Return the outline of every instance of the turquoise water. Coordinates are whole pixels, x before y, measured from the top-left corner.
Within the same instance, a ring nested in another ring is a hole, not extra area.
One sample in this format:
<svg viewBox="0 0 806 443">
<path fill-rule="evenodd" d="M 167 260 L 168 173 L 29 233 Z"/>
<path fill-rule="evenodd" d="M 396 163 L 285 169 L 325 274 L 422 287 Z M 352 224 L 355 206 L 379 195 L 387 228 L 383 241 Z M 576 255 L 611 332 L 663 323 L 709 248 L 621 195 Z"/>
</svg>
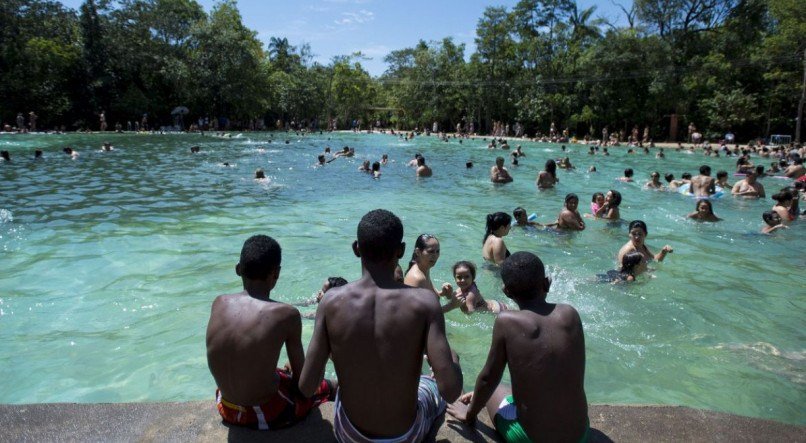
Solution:
<svg viewBox="0 0 806 443">
<path fill-rule="evenodd" d="M 544 223 L 556 217 L 566 192 L 578 193 L 585 213 L 593 191 L 619 190 L 623 193 L 622 218 L 645 220 L 649 227 L 648 245 L 655 251 L 668 242 L 675 250 L 649 277 L 630 285 L 598 284 L 593 277 L 614 267 L 615 254 L 627 240 L 626 227 L 588 220 L 588 230 L 571 236 L 514 229 L 504 240 L 511 251 L 530 250 L 542 257 L 554 280 L 548 300 L 569 303 L 579 309 L 585 328 L 587 356 L 586 387 L 589 402 L 676 404 L 806 424 L 806 341 L 804 335 L 804 222 L 774 236 L 760 236 L 761 212 L 772 206 L 772 201 L 715 200 L 715 213 L 726 220 L 717 224 L 697 224 L 684 217 L 695 208 L 693 200 L 676 194 L 650 191 L 613 180 L 629 165 L 643 184 L 651 170 L 694 173 L 703 161 L 718 169 L 732 170 L 733 160 L 669 151 L 665 160 L 613 148 L 611 157 L 588 157 L 586 147 L 570 145 L 570 158 L 580 169 L 560 172 L 558 189 L 538 193 L 533 182 L 546 159 L 561 156 L 559 145 L 521 143 L 527 156 L 512 172 L 513 184 L 491 185 L 487 173 L 499 151 L 488 151 L 483 140 L 444 143 L 425 136 L 406 143 L 394 136 L 341 134 L 302 137 L 287 135 L 245 134 L 240 138 L 223 139 L 193 135 L 0 135 L 0 149 L 11 151 L 13 162 L 0 165 L 0 403 L 170 401 L 212 399 L 215 386 L 206 366 L 204 336 L 211 302 L 217 294 L 241 290 L 234 268 L 243 241 L 252 234 L 265 233 L 277 238 L 284 250 L 282 275 L 272 297 L 297 304 L 311 300 L 327 276 L 359 277 L 360 266 L 350 249 L 358 220 L 368 210 L 384 206 L 402 217 L 409 246 L 420 232 L 439 236 L 443 255 L 431 274 L 436 285 L 451 280 L 450 265 L 464 258 L 480 263 L 485 214 L 522 206 Z M 449 340 L 462 358 L 466 388 L 471 388 L 487 354 L 493 317 L 481 314 L 469 317 L 455 310 L 446 316 Z M 356 147 L 355 159 L 338 159 L 323 168 L 312 167 L 325 145 Z M 356 170 L 363 159 L 377 160 L 385 152 L 392 159 L 379 182 Z M 476 281 L 486 298 L 505 300 L 494 272 L 482 269 Z M 435 171 L 433 178 L 417 180 L 406 162 L 421 151 Z M 768 195 L 789 182 L 770 178 L 764 180 Z M 270 181 L 258 184 L 252 177 L 256 168 L 264 168 Z M 75 161 L 60 152 L 68 143 L 81 153 Z M 305 320 L 302 338 L 307 345 L 314 322 Z M 98 152 L 104 139 L 117 146 L 114 152 Z M 45 159 L 33 161 L 33 149 L 45 149 Z M 191 156 L 188 147 L 199 144 L 203 152 Z M 476 163 L 474 170 L 464 168 L 468 158 Z M 585 172 L 594 163 L 600 172 Z"/>
</svg>

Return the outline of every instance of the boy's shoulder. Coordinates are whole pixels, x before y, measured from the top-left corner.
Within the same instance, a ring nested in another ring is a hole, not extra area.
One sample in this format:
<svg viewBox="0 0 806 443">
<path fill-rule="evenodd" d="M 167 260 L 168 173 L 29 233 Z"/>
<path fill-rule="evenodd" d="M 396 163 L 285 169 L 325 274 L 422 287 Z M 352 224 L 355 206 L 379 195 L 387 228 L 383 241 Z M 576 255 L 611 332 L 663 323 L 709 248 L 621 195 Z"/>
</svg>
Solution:
<svg viewBox="0 0 806 443">
<path fill-rule="evenodd" d="M 543 313 L 530 310 L 509 310 L 499 313 L 496 319 L 496 324 L 509 327 L 520 327 L 521 322 L 526 321 L 538 324 L 553 325 L 564 327 L 570 327 L 579 324 L 580 320 L 579 314 L 573 306 L 567 304 L 557 303 L 547 312 Z"/>
</svg>

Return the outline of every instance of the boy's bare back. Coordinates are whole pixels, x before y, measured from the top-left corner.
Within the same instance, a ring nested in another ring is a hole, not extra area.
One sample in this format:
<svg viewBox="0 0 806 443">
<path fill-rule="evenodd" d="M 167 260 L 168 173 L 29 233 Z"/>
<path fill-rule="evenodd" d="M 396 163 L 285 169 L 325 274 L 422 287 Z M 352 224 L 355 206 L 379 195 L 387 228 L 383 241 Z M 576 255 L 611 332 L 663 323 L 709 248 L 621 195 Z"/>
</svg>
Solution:
<svg viewBox="0 0 806 443">
<path fill-rule="evenodd" d="M 302 358 L 301 335 L 301 318 L 298 309 L 283 303 L 256 299 L 245 293 L 218 296 L 214 301 L 207 331 L 207 355 L 209 367 L 224 398 L 231 402 L 242 405 L 258 405 L 266 402 L 277 390 L 277 381 L 274 374 L 283 345 L 287 343 L 291 354 L 298 351 Z M 301 372 L 301 362 L 291 361 L 294 374 Z M 300 367 L 294 368 L 297 363 Z"/>
<path fill-rule="evenodd" d="M 422 357 L 424 352 L 429 355 L 438 381 L 439 377 L 437 366 L 450 364 L 450 356 L 444 336 L 444 320 L 438 302 L 430 291 L 401 284 L 381 289 L 368 279 L 361 279 L 348 285 L 330 290 L 321 303 L 317 317 L 317 330 L 321 321 L 330 343 L 331 357 L 339 380 L 341 400 L 353 425 L 367 435 L 400 435 L 410 428 L 416 414 L 417 390 L 422 368 Z"/>
<path fill-rule="evenodd" d="M 525 431 L 536 440 L 553 441 L 572 441 L 579 436 L 579 431 L 585 427 L 587 415 L 587 402 L 584 390 L 585 348 L 581 321 L 577 312 L 572 306 L 561 304 L 545 304 L 532 310 L 504 311 L 496 318 L 493 346 L 503 346 L 511 377 L 512 387 L 519 419 Z"/>
</svg>

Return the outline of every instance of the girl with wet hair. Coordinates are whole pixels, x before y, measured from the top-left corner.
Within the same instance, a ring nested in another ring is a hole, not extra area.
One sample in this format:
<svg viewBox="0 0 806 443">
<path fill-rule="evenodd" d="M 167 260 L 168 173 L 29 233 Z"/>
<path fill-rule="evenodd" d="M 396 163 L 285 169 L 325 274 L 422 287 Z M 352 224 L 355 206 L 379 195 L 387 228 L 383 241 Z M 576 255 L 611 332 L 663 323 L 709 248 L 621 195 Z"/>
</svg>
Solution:
<svg viewBox="0 0 806 443">
<path fill-rule="evenodd" d="M 616 190 L 609 190 L 605 196 L 605 203 L 599 208 L 595 214 L 595 217 L 614 221 L 620 219 L 620 213 L 619 209 L 622 199 L 620 192 Z"/>
<path fill-rule="evenodd" d="M 404 283 L 407 285 L 431 290 L 437 298 L 444 296 L 452 300 L 453 291 L 452 286 L 448 283 L 444 283 L 440 291 L 436 290 L 430 278 L 430 269 L 434 267 L 438 260 L 440 255 L 440 244 L 437 238 L 430 234 L 421 234 L 416 240 L 408 268 L 405 274 Z"/>
<path fill-rule="evenodd" d="M 504 212 L 495 212 L 497 213 L 487 215 L 485 234 L 483 240 L 483 245 L 482 254 L 484 259 L 499 266 L 510 254 L 502 238 L 510 232 L 512 216 Z"/>
<path fill-rule="evenodd" d="M 702 199 L 697 201 L 695 208 L 696 210 L 688 215 L 689 219 L 706 222 L 717 222 L 723 220 L 714 214 L 713 209 L 712 202 L 707 199 Z"/>
<path fill-rule="evenodd" d="M 540 172 L 537 178 L 536 182 L 536 186 L 540 189 L 546 189 L 554 187 L 555 184 L 559 182 L 556 173 L 557 165 L 553 159 L 548 159 L 545 164 L 544 170 Z"/>
</svg>

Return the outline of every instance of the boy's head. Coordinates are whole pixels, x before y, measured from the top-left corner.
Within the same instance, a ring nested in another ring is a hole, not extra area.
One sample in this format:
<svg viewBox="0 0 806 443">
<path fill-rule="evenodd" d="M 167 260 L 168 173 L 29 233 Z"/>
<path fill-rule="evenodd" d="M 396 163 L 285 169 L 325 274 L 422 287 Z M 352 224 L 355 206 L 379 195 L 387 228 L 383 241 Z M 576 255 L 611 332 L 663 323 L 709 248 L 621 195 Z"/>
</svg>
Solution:
<svg viewBox="0 0 806 443">
<path fill-rule="evenodd" d="M 513 214 L 514 219 L 520 224 L 527 222 L 527 218 L 526 211 L 523 207 L 518 207 L 514 209 Z"/>
<path fill-rule="evenodd" d="M 501 268 L 501 275 L 504 287 L 503 288 L 504 293 L 509 297 L 515 300 L 530 300 L 537 297 L 544 298 L 549 289 L 551 282 L 545 275 L 545 268 L 543 262 L 535 255 L 529 252 L 521 251 L 513 254 L 504 261 Z"/>
<path fill-rule="evenodd" d="M 775 211 L 765 211 L 762 215 L 763 220 L 767 225 L 771 226 L 775 226 L 780 225 L 782 221 L 780 215 Z"/>
<path fill-rule="evenodd" d="M 353 245 L 356 255 L 371 262 L 392 261 L 402 257 L 406 244 L 402 242 L 403 234 L 403 225 L 399 218 L 391 212 L 383 209 L 376 209 L 363 216 L 357 227 L 357 240 Z"/>
<path fill-rule="evenodd" d="M 327 292 L 327 291 L 336 287 L 344 286 L 348 283 L 347 280 L 342 277 L 328 277 L 324 283 L 321 290 L 323 294 Z"/>
<path fill-rule="evenodd" d="M 718 171 L 716 176 L 718 180 L 720 180 L 727 179 L 728 175 L 727 171 L 721 170 L 719 171 Z"/>
<path fill-rule="evenodd" d="M 624 176 L 628 178 L 631 178 L 634 174 L 634 173 L 633 169 L 629 168 L 628 168 L 624 170 Z"/>
<path fill-rule="evenodd" d="M 272 278 L 276 281 L 279 276 L 279 272 L 281 267 L 281 246 L 272 238 L 265 235 L 255 235 L 246 240 L 242 248 L 239 262 L 236 266 L 236 273 L 245 280 L 256 280 L 260 281 Z"/>
<path fill-rule="evenodd" d="M 706 165 L 702 165 L 699 169 L 700 174 L 706 176 L 710 176 L 711 172 L 711 170 L 710 166 Z"/>
</svg>

